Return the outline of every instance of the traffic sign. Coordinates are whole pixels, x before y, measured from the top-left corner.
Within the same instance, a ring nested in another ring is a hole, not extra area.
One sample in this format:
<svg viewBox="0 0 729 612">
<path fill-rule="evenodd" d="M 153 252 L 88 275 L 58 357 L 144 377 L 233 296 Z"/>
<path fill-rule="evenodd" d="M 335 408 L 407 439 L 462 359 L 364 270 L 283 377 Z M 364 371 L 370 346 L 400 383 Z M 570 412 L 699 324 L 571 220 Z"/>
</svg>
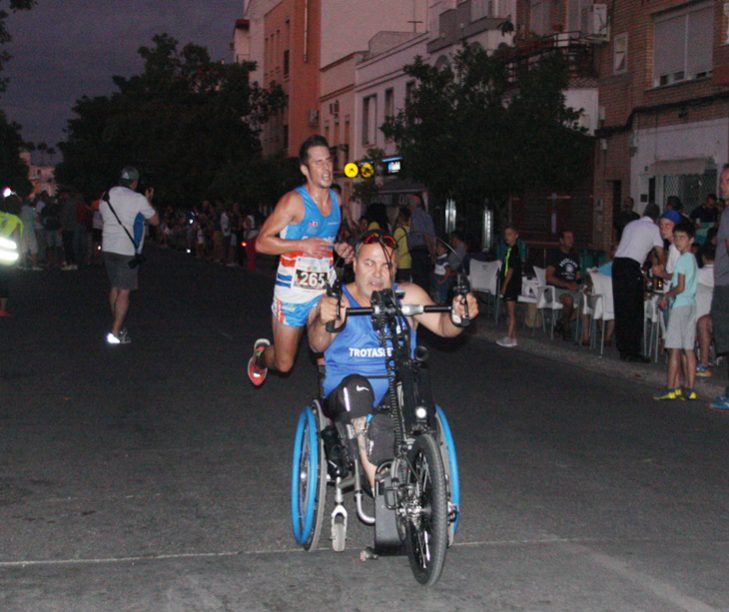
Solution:
<svg viewBox="0 0 729 612">
<path fill-rule="evenodd" d="M 360 171 L 363 178 L 371 178 L 374 174 L 374 168 L 372 164 L 368 162 L 366 162 L 361 165 Z"/>
</svg>

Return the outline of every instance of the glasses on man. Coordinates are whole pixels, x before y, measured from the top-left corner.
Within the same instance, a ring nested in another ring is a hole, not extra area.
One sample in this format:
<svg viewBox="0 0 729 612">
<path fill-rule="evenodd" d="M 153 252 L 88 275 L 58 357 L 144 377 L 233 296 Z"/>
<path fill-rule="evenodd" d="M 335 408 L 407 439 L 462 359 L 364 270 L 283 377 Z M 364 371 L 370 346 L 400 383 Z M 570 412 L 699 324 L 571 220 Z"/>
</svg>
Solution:
<svg viewBox="0 0 729 612">
<path fill-rule="evenodd" d="M 370 244 L 377 243 L 389 248 L 394 249 L 397 247 L 397 242 L 392 236 L 379 230 L 370 230 L 363 235 L 360 240 L 360 244 Z"/>
</svg>

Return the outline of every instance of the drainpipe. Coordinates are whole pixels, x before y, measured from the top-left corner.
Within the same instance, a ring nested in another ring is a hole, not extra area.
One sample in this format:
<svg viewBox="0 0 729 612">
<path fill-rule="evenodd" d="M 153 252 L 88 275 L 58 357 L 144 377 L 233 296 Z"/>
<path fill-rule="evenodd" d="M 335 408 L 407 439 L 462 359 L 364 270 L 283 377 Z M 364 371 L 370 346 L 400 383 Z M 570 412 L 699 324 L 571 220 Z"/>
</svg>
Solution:
<svg viewBox="0 0 729 612">
<path fill-rule="evenodd" d="M 304 53 L 303 57 L 304 63 L 308 63 L 308 41 L 309 19 L 309 0 L 305 0 L 304 7 Z"/>
</svg>

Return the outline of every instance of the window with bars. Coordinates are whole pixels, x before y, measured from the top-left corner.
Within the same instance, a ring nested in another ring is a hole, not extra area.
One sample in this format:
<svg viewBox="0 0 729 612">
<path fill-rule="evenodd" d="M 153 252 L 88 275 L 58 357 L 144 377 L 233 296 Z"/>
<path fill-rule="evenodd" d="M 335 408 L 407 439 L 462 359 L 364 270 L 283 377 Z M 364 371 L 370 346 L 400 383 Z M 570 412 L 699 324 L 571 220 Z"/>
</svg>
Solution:
<svg viewBox="0 0 729 612">
<path fill-rule="evenodd" d="M 694 4 L 657 16 L 654 21 L 654 47 L 653 86 L 658 87 L 710 76 L 712 71 L 714 8 L 710 1 L 698 4 Z"/>
</svg>

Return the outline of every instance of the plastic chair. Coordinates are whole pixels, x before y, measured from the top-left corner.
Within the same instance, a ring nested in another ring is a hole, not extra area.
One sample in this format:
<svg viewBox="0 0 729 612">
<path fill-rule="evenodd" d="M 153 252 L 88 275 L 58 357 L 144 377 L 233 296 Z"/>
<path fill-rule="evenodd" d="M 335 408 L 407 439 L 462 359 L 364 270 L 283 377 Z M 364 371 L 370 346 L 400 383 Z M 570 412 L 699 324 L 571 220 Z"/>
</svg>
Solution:
<svg viewBox="0 0 729 612">
<path fill-rule="evenodd" d="M 593 297 L 595 298 L 591 320 L 591 331 L 597 327 L 592 324 L 596 321 L 601 321 L 600 348 L 600 355 L 603 356 L 604 352 L 604 343 L 606 322 L 615 319 L 613 297 L 612 278 L 595 270 L 590 272 L 593 289 Z M 593 342 L 594 334 L 591 333 L 591 346 Z"/>
<path fill-rule="evenodd" d="M 537 266 L 533 266 L 536 282 L 522 282 L 522 293 L 517 300 L 521 303 L 532 304 L 536 304 L 537 309 L 542 313 L 542 327 L 546 334 L 546 320 L 544 315 L 546 310 L 550 312 L 550 339 L 554 338 L 555 317 L 557 312 L 563 310 L 563 306 L 556 298 L 556 291 L 555 287 L 546 285 L 546 269 Z"/>
<path fill-rule="evenodd" d="M 477 294 L 484 294 L 487 296 L 492 296 L 494 302 L 495 318 L 496 323 L 498 323 L 500 304 L 501 299 L 499 294 L 500 284 L 500 279 L 499 274 L 502 262 L 498 261 L 485 262 L 472 259 L 470 263 L 469 276 L 469 281 L 473 292 Z"/>
<path fill-rule="evenodd" d="M 658 302 L 662 296 L 654 293 L 649 299 L 644 302 L 644 342 L 645 354 L 649 357 L 654 356 L 654 361 L 658 363 L 659 350 L 661 342 L 665 335 L 665 317 L 663 312 L 658 307 Z"/>
</svg>

